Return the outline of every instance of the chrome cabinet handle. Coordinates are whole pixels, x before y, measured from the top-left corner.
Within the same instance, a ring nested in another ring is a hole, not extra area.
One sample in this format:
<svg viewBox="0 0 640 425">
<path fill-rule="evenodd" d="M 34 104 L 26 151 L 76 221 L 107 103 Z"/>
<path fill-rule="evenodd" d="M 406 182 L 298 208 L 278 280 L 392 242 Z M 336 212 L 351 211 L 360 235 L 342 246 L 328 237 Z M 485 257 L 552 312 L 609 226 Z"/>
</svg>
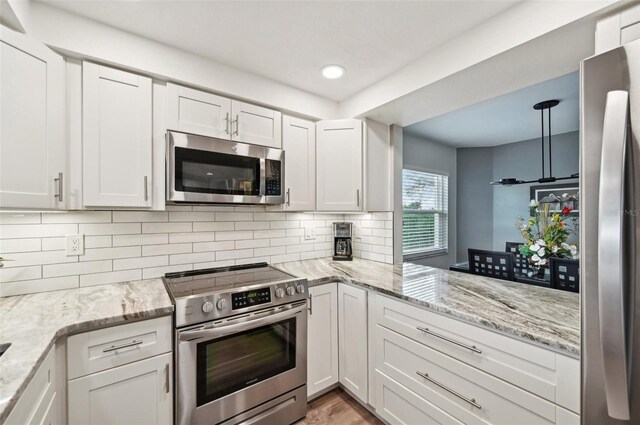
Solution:
<svg viewBox="0 0 640 425">
<path fill-rule="evenodd" d="M 225 133 L 228 134 L 229 134 L 229 130 L 230 118 L 229 114 L 227 111 L 225 118 Z"/>
<path fill-rule="evenodd" d="M 144 200 L 147 201 L 148 199 L 148 176 L 144 176 L 143 182 L 144 184 Z"/>
<path fill-rule="evenodd" d="M 170 391 L 170 378 L 169 374 L 170 370 L 170 366 L 169 363 L 166 363 L 165 368 L 165 392 L 168 394 Z"/>
<path fill-rule="evenodd" d="M 58 177 L 53 179 L 55 183 L 56 181 L 58 188 L 57 186 L 58 192 L 53 197 L 58 198 L 58 202 L 63 202 L 63 173 L 58 173 Z"/>
<path fill-rule="evenodd" d="M 236 125 L 236 129 L 234 133 L 235 135 L 239 135 L 239 116 L 237 113 L 235 121 Z"/>
<path fill-rule="evenodd" d="M 427 334 L 441 339 L 469 350 L 479 354 L 483 352 L 475 346 L 470 345 L 462 343 L 450 338 L 440 334 L 434 332 L 427 328 L 418 326 L 417 325 L 416 329 L 422 332 Z"/>
<path fill-rule="evenodd" d="M 360 204 L 360 190 L 358 189 L 356 191 L 356 195 L 357 205 L 359 208 Z"/>
<path fill-rule="evenodd" d="M 289 206 L 290 206 L 290 188 L 288 188 L 286 194 L 287 198 L 286 205 Z"/>
<path fill-rule="evenodd" d="M 309 294 L 309 305 L 308 309 L 309 311 L 309 315 L 312 315 L 313 313 L 313 295 L 311 294 Z"/>
<path fill-rule="evenodd" d="M 598 237 L 598 293 L 600 332 L 602 346 L 605 392 L 609 417 L 624 420 L 630 420 L 628 376 L 628 362 L 626 346 L 625 325 L 624 253 L 623 242 L 625 236 L 623 206 L 625 187 L 625 159 L 626 153 L 629 93 L 625 91 L 611 91 L 607 95 L 604 117 L 602 143 L 601 171 L 599 184 Z"/>
<path fill-rule="evenodd" d="M 1 269 L 4 265 L 3 262 L 10 261 L 15 261 L 5 257 L 1 257 L 0 255 L 0 267 Z"/>
<path fill-rule="evenodd" d="M 103 353 L 114 351 L 125 348 L 136 346 L 142 344 L 143 344 L 143 340 L 133 340 L 133 341 L 119 345 L 116 346 L 114 345 L 110 347 L 103 349 Z"/>
<path fill-rule="evenodd" d="M 416 374 L 422 378 L 438 386 L 448 392 L 468 403 L 481 410 L 481 406 L 476 402 L 475 398 L 469 398 L 462 395 L 456 391 L 433 379 L 426 373 L 421 372 L 416 370 Z"/>
</svg>

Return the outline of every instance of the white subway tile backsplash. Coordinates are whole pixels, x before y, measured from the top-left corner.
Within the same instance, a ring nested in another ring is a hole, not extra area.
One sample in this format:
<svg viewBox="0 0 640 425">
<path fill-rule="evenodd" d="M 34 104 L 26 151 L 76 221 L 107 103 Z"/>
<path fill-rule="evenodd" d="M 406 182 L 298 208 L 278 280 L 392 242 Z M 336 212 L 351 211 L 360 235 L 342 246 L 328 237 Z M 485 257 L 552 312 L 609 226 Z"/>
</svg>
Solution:
<svg viewBox="0 0 640 425">
<path fill-rule="evenodd" d="M 192 232 L 192 222 L 168 222 L 166 223 L 142 223 L 142 233 L 171 233 Z"/>
<path fill-rule="evenodd" d="M 80 278 L 80 287 L 91 286 L 112 283 L 140 280 L 142 279 L 142 270 L 137 269 L 135 270 L 127 270 L 112 272 L 101 273 L 81 275 Z"/>
<path fill-rule="evenodd" d="M 41 266 L 29 266 L 31 267 L 0 268 L 0 283 L 15 281 L 19 281 L 33 279 L 38 279 L 42 277 L 42 273 Z"/>
<path fill-rule="evenodd" d="M 126 222 L 136 223 L 143 222 L 149 223 L 152 222 L 167 222 L 169 213 L 161 211 L 113 211 L 113 223 Z"/>
<path fill-rule="evenodd" d="M 133 258 L 119 259 L 113 260 L 113 271 L 135 269 L 139 269 L 152 267 L 165 266 L 169 265 L 169 257 L 166 255 L 159 256 L 143 257 Z"/>
<path fill-rule="evenodd" d="M 0 216 L 0 224 L 36 224 L 41 223 L 41 214 L 37 213 L 2 213 Z"/>
<path fill-rule="evenodd" d="M 42 223 L 52 224 L 73 223 L 111 223 L 112 219 L 111 211 L 73 211 L 75 212 L 57 213 L 42 213 Z"/>
<path fill-rule="evenodd" d="M 167 244 L 169 243 L 169 238 L 167 234 L 137 234 L 133 235 L 114 235 L 112 243 L 114 247 L 123 246 L 148 245 Z"/>
<path fill-rule="evenodd" d="M 169 221 L 174 222 L 214 222 L 214 212 L 169 212 Z"/>
<path fill-rule="evenodd" d="M 10 239 L 0 240 L 0 254 L 1 252 L 3 257 L 10 253 L 25 252 L 40 251 L 42 248 L 41 238 L 29 238 L 27 239 Z"/>
<path fill-rule="evenodd" d="M 192 243 L 181 243 L 179 244 L 148 245 L 142 247 L 142 256 L 149 256 L 169 254 L 175 254 L 188 253 L 192 252 Z"/>
<path fill-rule="evenodd" d="M 186 206 L 167 206 L 167 211 L 76 211 L 60 214 L 30 213 L 24 214 L 0 213 L 0 255 L 17 260 L 0 269 L 0 296 L 159 277 L 171 272 L 258 262 L 276 263 L 331 256 L 333 249 L 332 222 L 337 221 L 351 221 L 354 226 L 354 255 L 379 261 L 392 262 L 392 213 L 350 214 L 304 213 L 273 211 L 263 206 Z M 65 256 L 65 236 L 71 234 L 85 234 L 85 254 L 80 256 Z M 314 237 L 308 240 L 304 239 L 305 227 L 312 227 Z"/>
<path fill-rule="evenodd" d="M 234 222 L 193 222 L 193 232 L 201 232 L 222 231 L 229 231 L 234 230 Z"/>
<path fill-rule="evenodd" d="M 233 250 L 219 251 L 215 253 L 215 259 L 218 261 L 224 260 L 235 259 L 246 258 L 253 257 L 253 249 L 243 249 L 241 250 Z"/>
<path fill-rule="evenodd" d="M 0 284 L 0 297 L 41 292 L 75 288 L 79 286 L 79 276 L 64 276 L 53 278 L 32 280 L 18 281 Z"/>
<path fill-rule="evenodd" d="M 254 235 L 254 231 L 230 231 L 228 232 L 216 232 L 215 239 L 216 241 L 237 240 L 244 240 L 253 239 Z"/>
<path fill-rule="evenodd" d="M 17 224 L 2 224 L 0 227 L 0 239 L 13 239 L 37 237 L 50 237 L 63 236 L 67 234 L 75 234 L 78 230 L 78 224 L 29 224 L 25 225 Z"/>
<path fill-rule="evenodd" d="M 236 241 L 234 244 L 234 241 L 220 241 L 218 242 L 199 242 L 193 244 L 193 252 L 217 251 L 224 250 L 231 250 L 235 248 L 240 248 L 237 243 L 242 241 Z"/>
<path fill-rule="evenodd" d="M 141 234 L 141 223 L 119 223 L 117 224 L 79 224 L 79 229 L 77 233 L 88 235 L 112 235 L 135 234 Z M 77 232 L 72 231 L 68 231 L 63 234 L 72 234 Z M 56 234 L 51 236 L 57 236 Z"/>
<path fill-rule="evenodd" d="M 137 257 L 141 256 L 141 246 L 133 246 L 131 247 L 101 248 L 85 249 L 84 255 L 78 256 L 80 261 L 91 261 L 107 259 L 115 259 Z"/>
<path fill-rule="evenodd" d="M 194 232 L 192 233 L 173 233 L 169 235 L 169 242 L 173 243 L 200 242 L 215 241 L 215 232 Z"/>
<path fill-rule="evenodd" d="M 104 260 L 100 261 L 82 262 L 69 263 L 65 264 L 43 265 L 43 278 L 53 277 L 75 275 L 79 275 L 91 273 L 104 272 L 112 270 L 112 260 Z"/>
</svg>

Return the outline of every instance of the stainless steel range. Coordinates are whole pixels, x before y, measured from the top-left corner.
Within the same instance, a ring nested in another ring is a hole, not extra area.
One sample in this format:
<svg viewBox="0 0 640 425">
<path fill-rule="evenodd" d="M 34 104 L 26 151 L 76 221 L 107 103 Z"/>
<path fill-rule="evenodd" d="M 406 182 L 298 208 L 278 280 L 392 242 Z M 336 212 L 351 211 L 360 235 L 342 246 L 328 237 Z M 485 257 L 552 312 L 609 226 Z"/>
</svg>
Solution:
<svg viewBox="0 0 640 425">
<path fill-rule="evenodd" d="M 290 424 L 306 415 L 307 335 L 307 318 L 306 311 L 307 281 L 277 270 L 264 263 L 165 274 L 165 284 L 175 304 L 176 346 L 176 421 L 177 425 L 196 424 Z"/>
</svg>

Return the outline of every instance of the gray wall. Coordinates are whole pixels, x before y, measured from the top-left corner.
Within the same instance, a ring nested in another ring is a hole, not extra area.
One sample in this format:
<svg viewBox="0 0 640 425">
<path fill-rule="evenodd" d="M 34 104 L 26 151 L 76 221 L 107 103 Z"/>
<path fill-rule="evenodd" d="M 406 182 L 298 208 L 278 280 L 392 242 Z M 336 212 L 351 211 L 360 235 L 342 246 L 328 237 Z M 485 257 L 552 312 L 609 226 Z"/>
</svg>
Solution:
<svg viewBox="0 0 640 425">
<path fill-rule="evenodd" d="M 404 132 L 403 137 L 403 166 L 446 174 L 449 176 L 449 194 L 448 205 L 449 209 L 448 248 L 448 254 L 429 257 L 410 261 L 421 264 L 446 269 L 456 258 L 456 229 L 457 201 L 456 194 L 457 190 L 456 149 L 452 147 L 432 142 L 417 136 Z"/>
<path fill-rule="evenodd" d="M 488 148 L 458 148 L 458 206 L 457 261 L 467 261 L 467 248 L 504 250 L 505 241 L 520 241 L 522 237 L 514 225 L 519 216 L 527 217 L 530 198 L 530 185 L 502 186 L 490 186 L 489 181 L 510 177 L 528 180 L 539 178 L 541 174 L 540 139 L 534 139 Z M 573 132 L 553 136 L 553 174 L 558 177 L 570 175 L 579 171 L 579 132 Z M 576 183 L 578 179 L 562 181 L 557 183 Z M 548 176 L 548 162 L 545 169 Z"/>
</svg>

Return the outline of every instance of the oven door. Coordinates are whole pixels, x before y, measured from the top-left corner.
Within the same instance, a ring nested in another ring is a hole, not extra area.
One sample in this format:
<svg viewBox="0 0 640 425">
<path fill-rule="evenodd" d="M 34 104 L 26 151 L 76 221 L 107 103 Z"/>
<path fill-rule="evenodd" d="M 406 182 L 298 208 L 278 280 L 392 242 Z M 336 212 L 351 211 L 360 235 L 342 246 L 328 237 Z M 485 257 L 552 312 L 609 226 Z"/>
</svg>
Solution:
<svg viewBox="0 0 640 425">
<path fill-rule="evenodd" d="M 283 190 L 284 170 L 284 154 L 282 150 L 218 139 L 169 131 L 167 135 L 167 202 L 172 203 L 231 203 L 254 204 L 281 204 L 284 200 Z"/>
<path fill-rule="evenodd" d="M 227 320 L 177 332 L 177 424 L 181 425 L 202 423 L 217 424 L 305 384 L 306 380 L 307 335 L 306 302 L 302 302 Z"/>
</svg>

